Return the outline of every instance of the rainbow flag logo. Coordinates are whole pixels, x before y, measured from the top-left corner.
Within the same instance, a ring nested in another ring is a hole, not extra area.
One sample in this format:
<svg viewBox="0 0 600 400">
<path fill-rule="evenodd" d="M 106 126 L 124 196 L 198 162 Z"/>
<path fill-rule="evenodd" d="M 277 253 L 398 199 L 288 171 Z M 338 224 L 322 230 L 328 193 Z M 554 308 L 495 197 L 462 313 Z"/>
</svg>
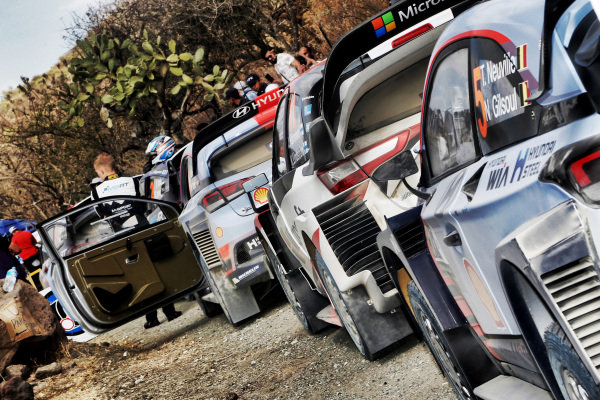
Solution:
<svg viewBox="0 0 600 400">
<path fill-rule="evenodd" d="M 392 31 L 392 30 L 396 29 L 396 24 L 392 12 L 389 12 L 371 21 L 373 27 L 375 31 L 376 37 L 380 37 L 388 32 Z"/>
</svg>

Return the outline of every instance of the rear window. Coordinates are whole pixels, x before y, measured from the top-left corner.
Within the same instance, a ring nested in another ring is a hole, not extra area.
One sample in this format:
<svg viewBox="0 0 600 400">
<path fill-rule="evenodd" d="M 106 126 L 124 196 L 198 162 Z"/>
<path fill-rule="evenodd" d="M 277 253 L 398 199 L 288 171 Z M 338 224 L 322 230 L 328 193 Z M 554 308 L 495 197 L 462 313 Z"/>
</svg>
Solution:
<svg viewBox="0 0 600 400">
<path fill-rule="evenodd" d="M 271 159 L 272 155 L 272 130 L 267 130 L 254 137 L 240 146 L 237 146 L 219 153 L 217 157 L 212 158 L 209 163 L 212 177 L 217 181 L 239 173 Z"/>
<path fill-rule="evenodd" d="M 420 112 L 424 82 L 427 71 L 428 59 L 424 59 L 402 71 L 368 91 L 357 103 L 350 116 L 346 141 L 355 139 L 383 127 Z"/>
</svg>

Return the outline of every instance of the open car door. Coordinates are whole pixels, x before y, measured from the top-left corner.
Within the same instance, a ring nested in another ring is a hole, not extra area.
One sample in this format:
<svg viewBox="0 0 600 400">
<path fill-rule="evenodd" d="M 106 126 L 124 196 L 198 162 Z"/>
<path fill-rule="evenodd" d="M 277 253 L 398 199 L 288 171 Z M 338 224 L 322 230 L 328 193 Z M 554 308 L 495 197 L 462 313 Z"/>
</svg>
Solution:
<svg viewBox="0 0 600 400">
<path fill-rule="evenodd" d="M 162 201 L 128 197 L 108 197 L 75 208 L 41 223 L 40 234 L 50 254 L 49 282 L 55 294 L 71 315 L 88 331 L 98 333 L 117 326 L 173 301 L 185 294 L 196 290 L 203 281 L 203 275 L 178 220 L 179 212 L 175 204 Z"/>
</svg>

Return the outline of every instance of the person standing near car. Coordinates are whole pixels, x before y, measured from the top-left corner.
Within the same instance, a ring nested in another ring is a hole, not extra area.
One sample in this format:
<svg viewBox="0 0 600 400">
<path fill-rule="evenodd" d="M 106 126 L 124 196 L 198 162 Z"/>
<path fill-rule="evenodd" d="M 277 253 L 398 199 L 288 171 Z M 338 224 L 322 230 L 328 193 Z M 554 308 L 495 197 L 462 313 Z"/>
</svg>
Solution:
<svg viewBox="0 0 600 400">
<path fill-rule="evenodd" d="M 9 232 L 12 236 L 11 241 L 11 246 L 17 246 L 20 250 L 19 255 L 23 261 L 25 268 L 29 273 L 33 273 L 39 269 L 41 264 L 39 256 L 39 252 L 37 246 L 37 242 L 32 233 L 26 230 L 19 230 L 16 226 L 12 226 L 9 230 Z"/>
<path fill-rule="evenodd" d="M 12 241 L 8 238 L 4 236 L 0 236 L 0 279 L 4 279 L 8 271 L 13 267 L 15 267 L 17 271 L 17 279 L 24 281 L 26 281 L 27 272 L 23 266 L 14 255 L 11 255 L 12 251 L 9 250 L 9 246 L 11 246 Z"/>
<path fill-rule="evenodd" d="M 317 64 L 317 62 L 314 58 L 311 47 L 306 46 L 301 46 L 298 50 L 298 51 L 297 55 L 301 56 L 306 60 L 306 64 L 307 68 L 308 69 L 312 67 Z"/>
<path fill-rule="evenodd" d="M 116 169 L 116 165 L 113 156 L 107 153 L 103 152 L 96 157 L 93 164 L 95 172 L 102 182 L 92 188 L 92 198 L 95 200 L 106 197 L 119 195 L 130 196 L 139 196 L 139 191 L 136 183 L 134 179 L 130 177 L 120 177 Z"/>
<path fill-rule="evenodd" d="M 287 84 L 298 76 L 301 68 L 300 64 L 292 55 L 285 53 L 276 54 L 272 48 L 263 48 L 261 51 L 261 57 L 274 65 L 274 68 L 281 78 L 284 84 Z"/>
<path fill-rule="evenodd" d="M 259 76 L 255 73 L 252 73 L 247 76 L 246 81 L 247 85 L 254 91 L 259 95 L 260 95 L 264 94 L 266 89 L 268 85 L 266 82 L 262 82 Z"/>
<path fill-rule="evenodd" d="M 173 139 L 168 136 L 159 136 L 151 141 L 146 149 L 146 153 L 149 157 L 149 161 L 152 167 L 154 167 L 172 157 L 176 149 L 176 145 Z M 182 315 L 181 311 L 176 311 L 173 302 L 163 307 L 162 309 L 168 321 L 170 321 Z M 144 325 L 145 330 L 159 325 L 157 310 L 153 310 L 146 314 L 146 321 Z M 155 198 L 153 187 L 148 187 L 147 193 L 147 197 Z M 145 174 L 153 169 L 145 166 L 144 169 Z"/>
</svg>

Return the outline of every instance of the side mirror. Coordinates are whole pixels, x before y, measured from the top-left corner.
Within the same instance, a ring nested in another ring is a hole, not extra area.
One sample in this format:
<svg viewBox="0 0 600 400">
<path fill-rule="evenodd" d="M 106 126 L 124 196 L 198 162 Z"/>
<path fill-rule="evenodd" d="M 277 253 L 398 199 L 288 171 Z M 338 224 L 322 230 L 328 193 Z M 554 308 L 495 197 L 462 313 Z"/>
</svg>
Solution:
<svg viewBox="0 0 600 400">
<path fill-rule="evenodd" d="M 413 156 L 410 150 L 405 150 L 383 164 L 376 169 L 373 174 L 373 179 L 379 181 L 400 180 L 419 172 L 419 169 Z"/>
<path fill-rule="evenodd" d="M 419 172 L 419 168 L 410 150 L 405 150 L 386 162 L 376 169 L 372 176 L 373 180 L 376 182 L 386 182 L 392 180 L 401 180 L 407 189 L 412 193 L 422 199 L 427 200 L 431 197 L 429 194 L 420 191 L 409 185 L 405 178 Z"/>
<path fill-rule="evenodd" d="M 325 121 L 321 116 L 312 122 L 307 128 L 309 131 L 309 162 L 302 172 L 304 176 L 312 175 L 317 170 L 333 161 L 343 159 L 343 156 L 328 128 Z"/>
</svg>

